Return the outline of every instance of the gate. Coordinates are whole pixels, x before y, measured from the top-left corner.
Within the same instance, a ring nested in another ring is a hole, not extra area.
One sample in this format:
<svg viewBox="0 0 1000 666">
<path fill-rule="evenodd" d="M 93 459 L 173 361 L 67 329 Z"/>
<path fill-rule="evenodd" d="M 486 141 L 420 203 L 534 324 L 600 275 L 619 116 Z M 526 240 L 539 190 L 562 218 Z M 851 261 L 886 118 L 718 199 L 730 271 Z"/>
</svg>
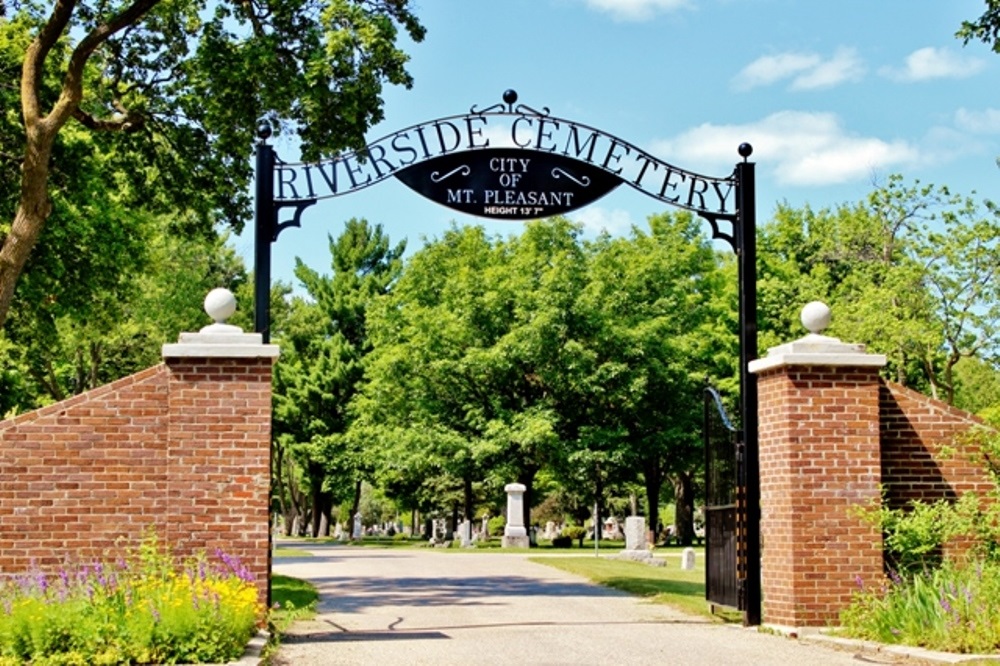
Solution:
<svg viewBox="0 0 1000 666">
<path fill-rule="evenodd" d="M 729 607 L 742 611 L 747 610 L 746 589 L 746 478 L 744 460 L 744 447 L 740 433 L 729 419 L 719 393 L 709 385 L 704 392 L 704 441 L 706 456 L 706 502 L 705 511 L 706 573 L 706 598 L 711 604 Z"/>
<path fill-rule="evenodd" d="M 760 575 L 731 579 L 733 570 L 760 570 L 759 499 L 759 464 L 757 446 L 757 384 L 747 365 L 757 357 L 757 305 L 755 164 L 748 161 L 754 150 L 748 142 L 738 145 L 737 152 L 742 159 L 728 176 L 713 177 L 681 169 L 620 138 L 585 124 L 551 115 L 547 106 L 539 110 L 519 102 L 515 90 L 506 90 L 500 103 L 471 107 L 467 113 L 434 119 L 400 130 L 356 150 L 305 164 L 281 161 L 267 141 L 272 129 L 266 124 L 259 126 L 256 153 L 255 249 L 255 329 L 266 343 L 270 337 L 271 246 L 285 228 L 300 226 L 303 211 L 321 199 L 339 197 L 393 177 L 427 199 L 463 213 L 491 219 L 526 220 L 565 214 L 600 199 L 623 184 L 669 205 L 689 210 L 711 224 L 711 239 L 726 241 L 736 256 L 739 295 L 741 466 L 735 463 L 736 439 L 715 393 L 717 432 L 725 433 L 709 438 L 706 394 L 706 438 L 711 473 L 707 526 L 710 563 L 721 573 L 729 571 L 729 579 L 709 580 L 710 601 L 743 609 L 745 624 L 760 625 Z"/>
</svg>

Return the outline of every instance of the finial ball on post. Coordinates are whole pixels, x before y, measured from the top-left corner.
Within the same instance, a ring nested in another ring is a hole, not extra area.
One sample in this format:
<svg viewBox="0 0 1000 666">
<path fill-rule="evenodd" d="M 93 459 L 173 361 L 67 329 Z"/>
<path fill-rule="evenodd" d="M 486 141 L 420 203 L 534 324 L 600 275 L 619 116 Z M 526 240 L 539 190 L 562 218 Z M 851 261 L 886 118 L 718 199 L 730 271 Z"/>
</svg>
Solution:
<svg viewBox="0 0 1000 666">
<path fill-rule="evenodd" d="M 213 321 L 217 323 L 223 323 L 235 313 L 237 306 L 235 296 L 227 289 L 221 288 L 217 288 L 210 291 L 206 297 L 204 303 L 204 308 L 206 312 Z"/>
<path fill-rule="evenodd" d="M 513 105 L 518 99 L 518 95 L 516 91 L 512 89 L 509 89 L 504 92 L 502 97 L 504 102 L 509 105 Z"/>
<path fill-rule="evenodd" d="M 744 158 L 748 158 L 753 152 L 753 148 L 751 144 L 744 142 L 738 148 L 738 152 L 740 156 Z"/>
<path fill-rule="evenodd" d="M 805 305 L 802 310 L 800 318 L 802 323 L 809 332 L 817 335 L 829 326 L 831 319 L 831 309 L 826 304 L 819 301 L 814 301 Z"/>
</svg>

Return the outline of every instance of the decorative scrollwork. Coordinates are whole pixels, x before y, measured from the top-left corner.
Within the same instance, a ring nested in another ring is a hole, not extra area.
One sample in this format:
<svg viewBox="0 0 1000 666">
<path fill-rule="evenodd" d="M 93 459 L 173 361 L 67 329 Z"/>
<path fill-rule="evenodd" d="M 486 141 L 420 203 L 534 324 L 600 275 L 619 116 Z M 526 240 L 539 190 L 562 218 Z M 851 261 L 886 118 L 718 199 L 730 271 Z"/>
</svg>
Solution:
<svg viewBox="0 0 1000 666">
<path fill-rule="evenodd" d="M 585 187 L 589 186 L 592 180 L 587 176 L 582 176 L 582 178 L 578 178 L 562 169 L 557 167 L 553 169 L 551 173 L 554 178 L 558 179 L 564 176 L 579 185 Z"/>
<path fill-rule="evenodd" d="M 521 104 L 516 107 L 515 112 L 521 115 L 533 115 L 537 117 L 544 117 L 550 115 L 550 109 L 547 107 L 542 107 L 543 111 L 539 111 L 529 106 Z"/>
<path fill-rule="evenodd" d="M 467 165 L 462 165 L 442 175 L 437 171 L 431 172 L 430 179 L 435 183 L 439 183 L 448 178 L 449 178 L 457 173 L 461 173 L 461 175 L 466 176 L 470 175 L 472 169 Z"/>
<path fill-rule="evenodd" d="M 470 109 L 470 114 L 479 115 L 495 112 L 511 114 L 516 114 L 524 116 L 531 115 L 538 117 L 550 116 L 550 111 L 548 107 L 543 107 L 543 111 L 539 111 L 527 105 L 520 104 L 515 107 L 518 97 L 516 91 L 509 89 L 503 93 L 503 103 L 496 103 L 482 110 L 477 109 L 477 105 L 473 105 Z"/>
</svg>

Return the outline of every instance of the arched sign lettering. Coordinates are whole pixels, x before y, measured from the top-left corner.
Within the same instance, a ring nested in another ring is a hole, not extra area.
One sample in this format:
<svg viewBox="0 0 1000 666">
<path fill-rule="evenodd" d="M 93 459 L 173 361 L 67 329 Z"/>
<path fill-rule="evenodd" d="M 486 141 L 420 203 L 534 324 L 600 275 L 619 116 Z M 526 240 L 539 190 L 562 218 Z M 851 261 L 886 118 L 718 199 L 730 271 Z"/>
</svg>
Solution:
<svg viewBox="0 0 1000 666">
<path fill-rule="evenodd" d="M 571 212 L 596 201 L 623 183 L 668 204 L 711 216 L 731 218 L 735 215 L 735 176 L 711 177 L 678 168 L 627 142 L 592 127 L 513 104 L 507 109 L 471 110 L 469 114 L 438 119 L 404 129 L 370 143 L 365 149 L 312 163 L 278 164 L 275 168 L 275 201 L 289 203 L 343 196 L 393 176 L 426 198 L 464 213 L 488 218 L 533 219 Z"/>
<path fill-rule="evenodd" d="M 756 305 L 756 253 L 754 164 L 747 161 L 753 149 L 746 143 L 737 148 L 741 158 L 731 175 L 715 178 L 677 167 L 628 142 L 582 123 L 552 116 L 546 107 L 541 112 L 518 102 L 516 92 L 507 90 L 501 103 L 480 110 L 473 106 L 467 114 L 444 117 L 405 128 L 368 144 L 364 149 L 309 163 L 280 162 L 269 144 L 270 128 L 261 127 L 256 152 L 255 323 L 265 342 L 269 339 L 270 247 L 285 227 L 300 226 L 302 212 L 319 200 L 345 195 L 394 177 L 424 197 L 461 213 L 494 219 L 525 220 L 569 213 L 595 202 L 624 184 L 664 203 L 694 212 L 711 223 L 714 238 L 727 241 L 737 256 L 739 283 L 740 355 L 740 397 L 746 490 L 746 526 L 742 571 L 755 572 L 760 568 L 759 501 L 759 457 L 757 447 L 757 387 L 747 365 L 757 356 Z M 761 619 L 759 575 L 746 575 L 741 593 L 745 624 L 758 625 Z"/>
</svg>

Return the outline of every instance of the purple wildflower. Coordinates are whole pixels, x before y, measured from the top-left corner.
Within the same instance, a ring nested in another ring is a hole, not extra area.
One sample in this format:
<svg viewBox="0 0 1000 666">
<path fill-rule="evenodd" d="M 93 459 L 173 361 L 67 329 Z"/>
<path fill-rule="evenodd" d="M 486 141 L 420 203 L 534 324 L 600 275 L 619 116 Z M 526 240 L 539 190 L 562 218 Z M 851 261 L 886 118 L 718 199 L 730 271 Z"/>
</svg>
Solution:
<svg viewBox="0 0 1000 666">
<path fill-rule="evenodd" d="M 856 575 L 856 576 L 855 580 L 856 584 L 860 590 L 864 590 L 864 583 L 862 578 L 860 575 Z"/>
<path fill-rule="evenodd" d="M 889 572 L 889 576 L 894 585 L 898 586 L 902 584 L 902 579 L 897 571 L 890 569 Z"/>
</svg>

